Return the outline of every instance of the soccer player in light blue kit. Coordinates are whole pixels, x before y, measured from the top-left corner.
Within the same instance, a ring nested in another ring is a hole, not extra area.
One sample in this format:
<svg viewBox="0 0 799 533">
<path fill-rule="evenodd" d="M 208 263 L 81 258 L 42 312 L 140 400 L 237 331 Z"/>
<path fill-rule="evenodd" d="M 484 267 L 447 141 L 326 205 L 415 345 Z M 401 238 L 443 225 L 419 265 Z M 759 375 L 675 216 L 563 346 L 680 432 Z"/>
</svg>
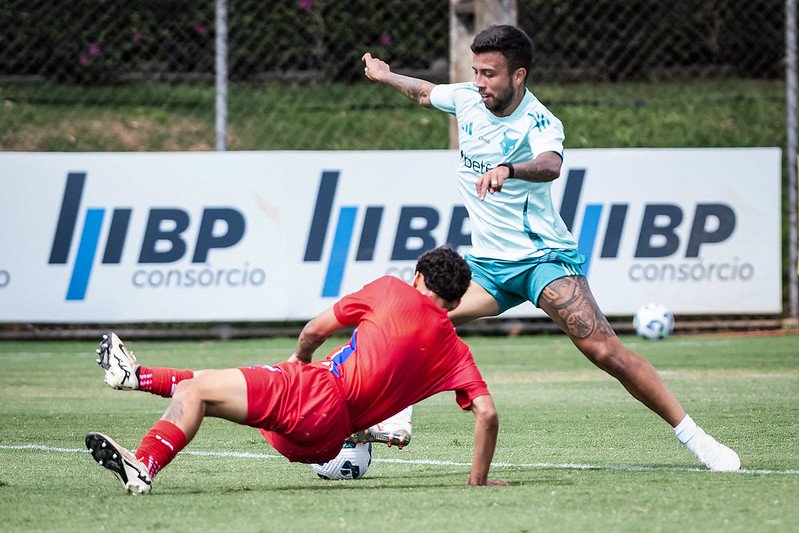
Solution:
<svg viewBox="0 0 799 533">
<path fill-rule="evenodd" d="M 577 252 L 577 243 L 552 204 L 550 183 L 559 176 L 563 159 L 564 130 L 560 121 L 525 87 L 532 62 L 532 42 L 523 31 L 510 25 L 491 26 L 477 35 L 472 43 L 474 82 L 437 85 L 427 81 L 393 73 L 388 64 L 366 53 L 363 58 L 367 78 L 390 86 L 425 107 L 434 107 L 457 117 L 460 154 L 457 183 L 472 223 L 472 249 L 466 258 L 474 276 L 460 306 L 449 314 L 456 326 L 483 317 L 497 315 L 528 300 L 546 312 L 590 361 L 621 382 L 628 392 L 672 426 L 678 439 L 712 471 L 732 471 L 740 469 L 739 455 L 703 431 L 685 411 L 648 360 L 623 346 L 597 305 L 580 266 L 586 259 Z"/>
</svg>

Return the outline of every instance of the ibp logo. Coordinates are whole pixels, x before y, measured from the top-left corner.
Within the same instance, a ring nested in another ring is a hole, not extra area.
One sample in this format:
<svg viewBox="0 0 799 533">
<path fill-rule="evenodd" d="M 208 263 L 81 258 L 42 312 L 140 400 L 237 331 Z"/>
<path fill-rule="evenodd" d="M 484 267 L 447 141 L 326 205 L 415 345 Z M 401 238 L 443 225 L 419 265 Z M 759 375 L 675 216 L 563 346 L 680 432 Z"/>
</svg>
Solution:
<svg viewBox="0 0 799 533">
<path fill-rule="evenodd" d="M 441 222 L 442 215 L 435 207 L 418 205 L 401 206 L 399 218 L 396 223 L 390 261 L 406 261 L 415 260 L 425 251 L 438 246 L 432 232 Z M 355 231 L 355 224 L 359 210 L 358 206 L 347 205 L 340 208 L 321 297 L 337 297 L 340 292 L 351 244 Z M 323 171 L 305 250 L 304 262 L 321 262 L 325 241 L 333 213 L 333 207 L 340 171 Z M 372 261 L 379 237 L 385 206 L 375 205 L 366 208 L 355 258 L 355 262 Z M 471 245 L 470 234 L 464 232 L 463 227 L 468 215 L 464 206 L 455 206 L 450 214 L 448 231 L 445 243 L 456 249 L 462 245 Z M 413 247 L 413 242 L 421 244 Z"/>
<path fill-rule="evenodd" d="M 110 214 L 101 264 L 120 264 L 126 243 L 133 211 L 130 207 L 90 207 L 85 210 L 82 228 L 65 299 L 69 301 L 85 300 L 107 213 Z M 149 209 L 144 235 L 139 249 L 138 264 L 159 264 L 176 262 L 185 256 L 189 247 L 184 235 L 190 225 L 191 219 L 189 212 L 179 208 L 154 208 Z M 244 216 L 236 209 L 228 207 L 207 207 L 203 211 L 192 255 L 191 263 L 204 263 L 212 249 L 232 247 L 243 238 L 246 226 Z M 69 172 L 48 263 L 53 265 L 67 264 L 75 235 L 86 178 L 86 172 Z M 223 233 L 217 231 L 218 223 L 223 223 L 226 227 Z"/>
<path fill-rule="evenodd" d="M 683 207 L 675 204 L 657 203 L 645 203 L 642 220 L 631 229 L 639 231 L 634 254 L 635 259 L 671 257 L 677 252 L 683 239 L 678 231 L 686 216 Z M 607 206 L 596 203 L 589 203 L 584 207 L 581 229 L 577 233 L 573 228 L 587 169 L 570 169 L 567 175 L 560 214 L 570 231 L 577 236 L 579 250 L 588 260 L 582 267 L 587 276 L 593 258 L 602 215 Z M 736 226 L 736 215 L 731 205 L 720 203 L 696 203 L 694 210 L 684 258 L 697 258 L 703 245 L 723 242 L 731 236 Z M 599 259 L 618 258 L 620 244 L 625 228 L 629 204 L 625 203 L 610 204 Z"/>
<path fill-rule="evenodd" d="M 588 277 L 593 260 L 613 260 L 618 258 L 623 235 L 638 232 L 628 237 L 637 238 L 633 259 L 669 258 L 678 253 L 686 239 L 682 221 L 692 215 L 683 256 L 687 259 L 698 259 L 702 246 L 723 242 L 733 234 L 736 224 L 735 212 L 730 205 L 722 203 L 698 203 L 692 206 L 693 212 L 686 215 L 685 206 L 663 203 L 645 203 L 641 220 L 628 220 L 629 203 L 581 203 L 587 169 L 569 169 L 564 178 L 564 192 L 559 211 L 567 227 L 576 236 L 579 252 L 587 258 L 582 270 Z M 393 233 L 391 261 L 415 261 L 423 252 L 439 245 L 432 233 L 445 216 L 433 206 L 400 205 L 400 215 Z M 337 297 L 340 293 L 359 210 L 357 205 L 340 206 L 321 297 Z M 336 171 L 323 171 L 305 250 L 304 262 L 321 262 L 326 238 L 333 215 L 334 200 L 340 173 Z M 379 237 L 385 206 L 366 206 L 355 261 L 372 261 Z M 459 204 L 449 213 L 449 226 L 445 243 L 455 248 L 471 245 L 471 235 L 463 229 L 469 213 Z M 579 231 L 574 227 L 578 213 L 582 215 Z M 422 246 L 408 246 L 412 239 Z M 649 267 L 638 265 L 642 272 Z M 631 280 L 637 274 L 631 270 Z"/>
</svg>

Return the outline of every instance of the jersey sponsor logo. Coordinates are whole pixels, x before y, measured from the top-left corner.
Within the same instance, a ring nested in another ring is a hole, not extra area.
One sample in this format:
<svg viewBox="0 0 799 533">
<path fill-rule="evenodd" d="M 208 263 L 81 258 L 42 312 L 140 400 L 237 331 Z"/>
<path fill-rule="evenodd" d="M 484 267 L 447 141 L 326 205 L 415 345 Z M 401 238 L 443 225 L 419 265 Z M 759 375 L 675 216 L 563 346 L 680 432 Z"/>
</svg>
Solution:
<svg viewBox="0 0 799 533">
<path fill-rule="evenodd" d="M 188 211 L 180 208 L 151 207 L 148 213 L 142 241 L 139 247 L 138 264 L 165 264 L 178 262 L 190 253 L 192 264 L 205 264 L 211 251 L 231 247 L 240 242 L 245 235 L 246 223 L 243 213 L 234 207 L 207 207 L 203 210 L 191 252 L 189 240 L 185 236 L 192 222 Z M 72 270 L 65 298 L 69 301 L 80 301 L 86 298 L 104 226 L 106 230 L 105 246 L 100 265 L 121 264 L 134 209 L 127 207 L 88 207 L 83 212 L 83 224 L 72 266 Z M 188 287 L 219 285 L 233 286 L 264 283 L 265 277 L 263 270 L 246 266 L 242 268 L 212 270 L 208 268 L 190 269 L 183 271 L 165 272 L 159 269 L 134 271 L 131 284 L 138 288 L 147 287 L 158 288 L 173 283 Z M 81 211 L 81 203 L 87 180 L 86 172 L 69 172 L 48 261 L 49 265 L 67 265 L 71 253 Z"/>
<path fill-rule="evenodd" d="M 0 290 L 4 289 L 10 285 L 11 281 L 11 274 L 9 271 L 0 269 Z"/>
<path fill-rule="evenodd" d="M 467 155 L 461 149 L 460 153 L 460 157 L 461 165 L 469 169 L 471 169 L 480 174 L 483 174 L 494 168 L 493 164 L 476 159 L 471 158 Z"/>
</svg>

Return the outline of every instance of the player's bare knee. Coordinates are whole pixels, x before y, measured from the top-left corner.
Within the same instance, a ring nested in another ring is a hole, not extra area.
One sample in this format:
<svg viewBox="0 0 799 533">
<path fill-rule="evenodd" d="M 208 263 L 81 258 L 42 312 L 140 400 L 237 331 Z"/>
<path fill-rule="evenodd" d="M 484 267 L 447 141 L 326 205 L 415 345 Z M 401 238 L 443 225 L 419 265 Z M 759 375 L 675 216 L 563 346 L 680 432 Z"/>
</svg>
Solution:
<svg viewBox="0 0 799 533">
<path fill-rule="evenodd" d="M 626 375 L 629 370 L 628 358 L 624 357 L 623 351 L 614 346 L 610 343 L 594 343 L 589 349 L 585 351 L 587 357 L 597 366 L 609 374 L 615 377 L 620 377 Z"/>
<path fill-rule="evenodd" d="M 178 398 L 184 401 L 207 401 L 214 388 L 213 373 L 217 371 L 205 372 L 202 376 L 189 380 L 182 381 L 175 386 L 175 390 L 173 394 L 173 398 Z"/>
<path fill-rule="evenodd" d="M 178 399 L 184 400 L 190 397 L 195 395 L 197 391 L 196 383 L 198 380 L 194 379 L 182 381 L 176 384 L 172 397 Z"/>
</svg>

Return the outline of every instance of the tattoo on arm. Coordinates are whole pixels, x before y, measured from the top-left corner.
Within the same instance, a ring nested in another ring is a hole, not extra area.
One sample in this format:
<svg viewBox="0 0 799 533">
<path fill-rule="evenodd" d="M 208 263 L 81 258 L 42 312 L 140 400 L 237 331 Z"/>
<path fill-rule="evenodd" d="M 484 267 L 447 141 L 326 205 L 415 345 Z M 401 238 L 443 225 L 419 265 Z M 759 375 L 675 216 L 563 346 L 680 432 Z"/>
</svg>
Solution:
<svg viewBox="0 0 799 533">
<path fill-rule="evenodd" d="M 294 354 L 299 360 L 305 363 L 311 363 L 315 351 L 324 341 L 326 337 L 312 333 L 313 330 L 316 324 L 316 317 L 306 324 L 299 336 Z"/>
<path fill-rule="evenodd" d="M 304 336 L 300 336 L 295 352 L 295 354 L 299 360 L 305 363 L 310 363 L 312 360 L 312 356 L 315 350 L 318 346 L 318 344 Z"/>
<path fill-rule="evenodd" d="M 614 337 L 615 333 L 604 315 L 599 308 L 591 292 L 586 279 L 582 276 L 570 276 L 555 280 L 545 287 L 540 297 L 540 304 L 553 320 L 565 331 L 571 336 L 577 339 L 584 339 L 596 333 L 608 337 Z"/>
<path fill-rule="evenodd" d="M 393 73 L 387 83 L 399 91 L 408 98 L 417 102 L 421 105 L 426 107 L 430 107 L 430 93 L 435 84 L 420 79 Z"/>
</svg>

